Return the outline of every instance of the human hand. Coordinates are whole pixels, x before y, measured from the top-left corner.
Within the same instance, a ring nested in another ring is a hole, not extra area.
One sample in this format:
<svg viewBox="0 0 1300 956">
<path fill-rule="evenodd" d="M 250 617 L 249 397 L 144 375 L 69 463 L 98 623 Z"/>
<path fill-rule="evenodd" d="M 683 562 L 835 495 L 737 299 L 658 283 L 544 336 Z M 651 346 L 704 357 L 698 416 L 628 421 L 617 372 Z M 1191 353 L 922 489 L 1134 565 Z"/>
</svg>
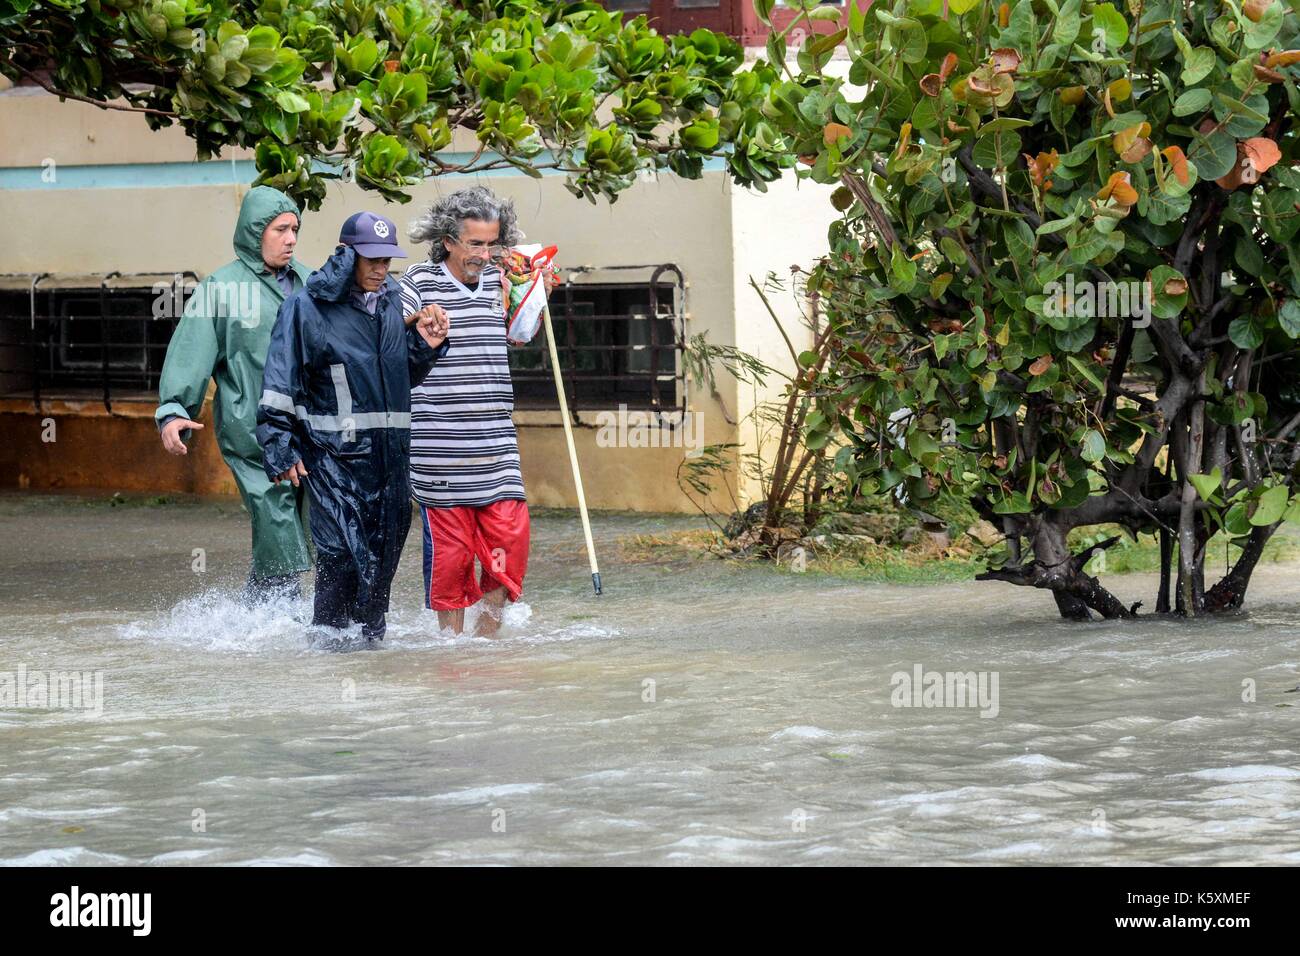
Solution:
<svg viewBox="0 0 1300 956">
<path fill-rule="evenodd" d="M 187 419 L 178 417 L 167 423 L 161 431 L 161 439 L 165 450 L 170 454 L 182 456 L 188 453 L 187 447 L 180 436 L 180 432 L 186 429 L 204 429 L 204 425 Z"/>
<path fill-rule="evenodd" d="M 429 304 L 420 309 L 419 311 L 405 317 L 404 321 L 407 326 L 414 324 L 422 317 L 427 316 L 436 316 L 441 315 L 444 319 L 448 316 L 441 306 L 434 304 Z"/>
<path fill-rule="evenodd" d="M 298 487 L 300 483 L 299 479 L 306 477 L 308 473 L 300 459 L 293 464 L 290 468 L 276 477 L 274 482 L 277 484 L 282 481 L 287 480 L 291 482 L 294 487 Z"/>
<path fill-rule="evenodd" d="M 416 330 L 428 345 L 435 350 L 445 341 L 449 332 L 449 316 L 439 305 L 428 305 L 413 317 L 416 324 Z"/>
</svg>

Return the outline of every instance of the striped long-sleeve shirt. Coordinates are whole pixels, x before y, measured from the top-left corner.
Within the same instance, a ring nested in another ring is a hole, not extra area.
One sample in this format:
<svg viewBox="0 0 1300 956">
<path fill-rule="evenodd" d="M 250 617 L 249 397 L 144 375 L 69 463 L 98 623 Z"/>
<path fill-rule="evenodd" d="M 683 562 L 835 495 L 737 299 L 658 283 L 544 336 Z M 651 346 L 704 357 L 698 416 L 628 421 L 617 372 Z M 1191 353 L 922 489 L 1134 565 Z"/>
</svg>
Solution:
<svg viewBox="0 0 1300 956">
<path fill-rule="evenodd" d="M 442 263 L 422 262 L 410 267 L 400 280 L 404 313 L 409 315 L 430 304 L 440 305 L 450 317 L 450 338 L 455 346 L 412 391 L 411 484 L 415 500 L 432 507 L 481 506 L 505 499 L 525 500 L 515 428 L 512 420 L 513 394 L 509 369 L 500 271 L 485 269 L 475 290 L 464 287 Z"/>
</svg>

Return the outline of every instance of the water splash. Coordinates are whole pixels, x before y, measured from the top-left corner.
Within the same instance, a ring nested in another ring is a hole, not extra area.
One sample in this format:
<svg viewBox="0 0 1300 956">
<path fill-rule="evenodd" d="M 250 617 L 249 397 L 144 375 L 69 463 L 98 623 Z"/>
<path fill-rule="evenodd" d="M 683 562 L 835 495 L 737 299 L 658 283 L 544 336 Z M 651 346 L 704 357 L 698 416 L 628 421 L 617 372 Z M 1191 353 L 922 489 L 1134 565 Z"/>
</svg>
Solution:
<svg viewBox="0 0 1300 956">
<path fill-rule="evenodd" d="M 183 600 L 168 610 L 121 625 L 117 635 L 124 640 L 245 655 L 330 653 L 341 646 L 354 649 L 366 646 L 359 624 L 343 631 L 336 647 L 327 642 L 313 641 L 308 632 L 312 611 L 311 597 L 274 599 L 249 605 L 242 600 L 238 591 L 214 589 Z M 533 608 L 523 601 L 506 606 L 500 630 L 495 638 L 475 637 L 473 632 L 481 611 L 477 606 L 466 609 L 464 634 L 458 635 L 438 627 L 436 612 L 418 608 L 396 608 L 389 612 L 387 634 L 377 649 L 423 650 L 450 647 L 496 646 L 517 643 L 529 645 L 614 637 L 618 630 L 589 623 L 558 625 L 533 620 Z"/>
</svg>

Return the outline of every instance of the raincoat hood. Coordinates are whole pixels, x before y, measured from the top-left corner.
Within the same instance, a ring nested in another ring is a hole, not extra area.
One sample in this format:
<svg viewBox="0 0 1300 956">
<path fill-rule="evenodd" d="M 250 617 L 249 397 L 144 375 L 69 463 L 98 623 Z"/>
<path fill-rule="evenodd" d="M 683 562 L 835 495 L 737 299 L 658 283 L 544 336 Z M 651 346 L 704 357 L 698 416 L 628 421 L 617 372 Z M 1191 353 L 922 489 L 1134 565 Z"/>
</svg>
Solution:
<svg viewBox="0 0 1300 956">
<path fill-rule="evenodd" d="M 306 282 L 307 293 L 315 299 L 330 302 L 342 302 L 348 300 L 355 285 L 354 277 L 356 261 L 356 252 L 352 247 L 340 244 L 322 266 L 311 273 Z M 386 276 L 383 284 L 378 291 L 382 293 L 398 290 L 398 285 L 391 275 Z"/>
<path fill-rule="evenodd" d="M 250 190 L 243 199 L 233 237 L 234 250 L 239 260 L 257 275 L 269 272 L 262 258 L 261 246 L 263 234 L 268 225 L 282 213 L 292 212 L 301 220 L 301 213 L 297 205 L 283 192 L 268 186 L 257 186 Z"/>
</svg>

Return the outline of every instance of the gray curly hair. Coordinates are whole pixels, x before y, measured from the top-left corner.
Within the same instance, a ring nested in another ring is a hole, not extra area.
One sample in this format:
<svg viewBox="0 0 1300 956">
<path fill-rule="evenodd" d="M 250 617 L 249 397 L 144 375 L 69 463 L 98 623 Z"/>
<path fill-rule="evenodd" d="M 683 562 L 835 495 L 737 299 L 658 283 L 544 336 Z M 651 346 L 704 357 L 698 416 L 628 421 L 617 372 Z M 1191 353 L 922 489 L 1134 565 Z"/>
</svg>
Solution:
<svg viewBox="0 0 1300 956">
<path fill-rule="evenodd" d="M 409 224 L 408 235 L 412 242 L 430 242 L 429 260 L 433 262 L 442 262 L 448 255 L 443 239 L 460 239 L 463 221 L 468 219 L 500 223 L 499 244 L 508 247 L 517 245 L 523 237 L 518 225 L 513 201 L 496 197 L 490 190 L 480 185 L 454 191 L 434 202 L 425 213 Z"/>
</svg>

